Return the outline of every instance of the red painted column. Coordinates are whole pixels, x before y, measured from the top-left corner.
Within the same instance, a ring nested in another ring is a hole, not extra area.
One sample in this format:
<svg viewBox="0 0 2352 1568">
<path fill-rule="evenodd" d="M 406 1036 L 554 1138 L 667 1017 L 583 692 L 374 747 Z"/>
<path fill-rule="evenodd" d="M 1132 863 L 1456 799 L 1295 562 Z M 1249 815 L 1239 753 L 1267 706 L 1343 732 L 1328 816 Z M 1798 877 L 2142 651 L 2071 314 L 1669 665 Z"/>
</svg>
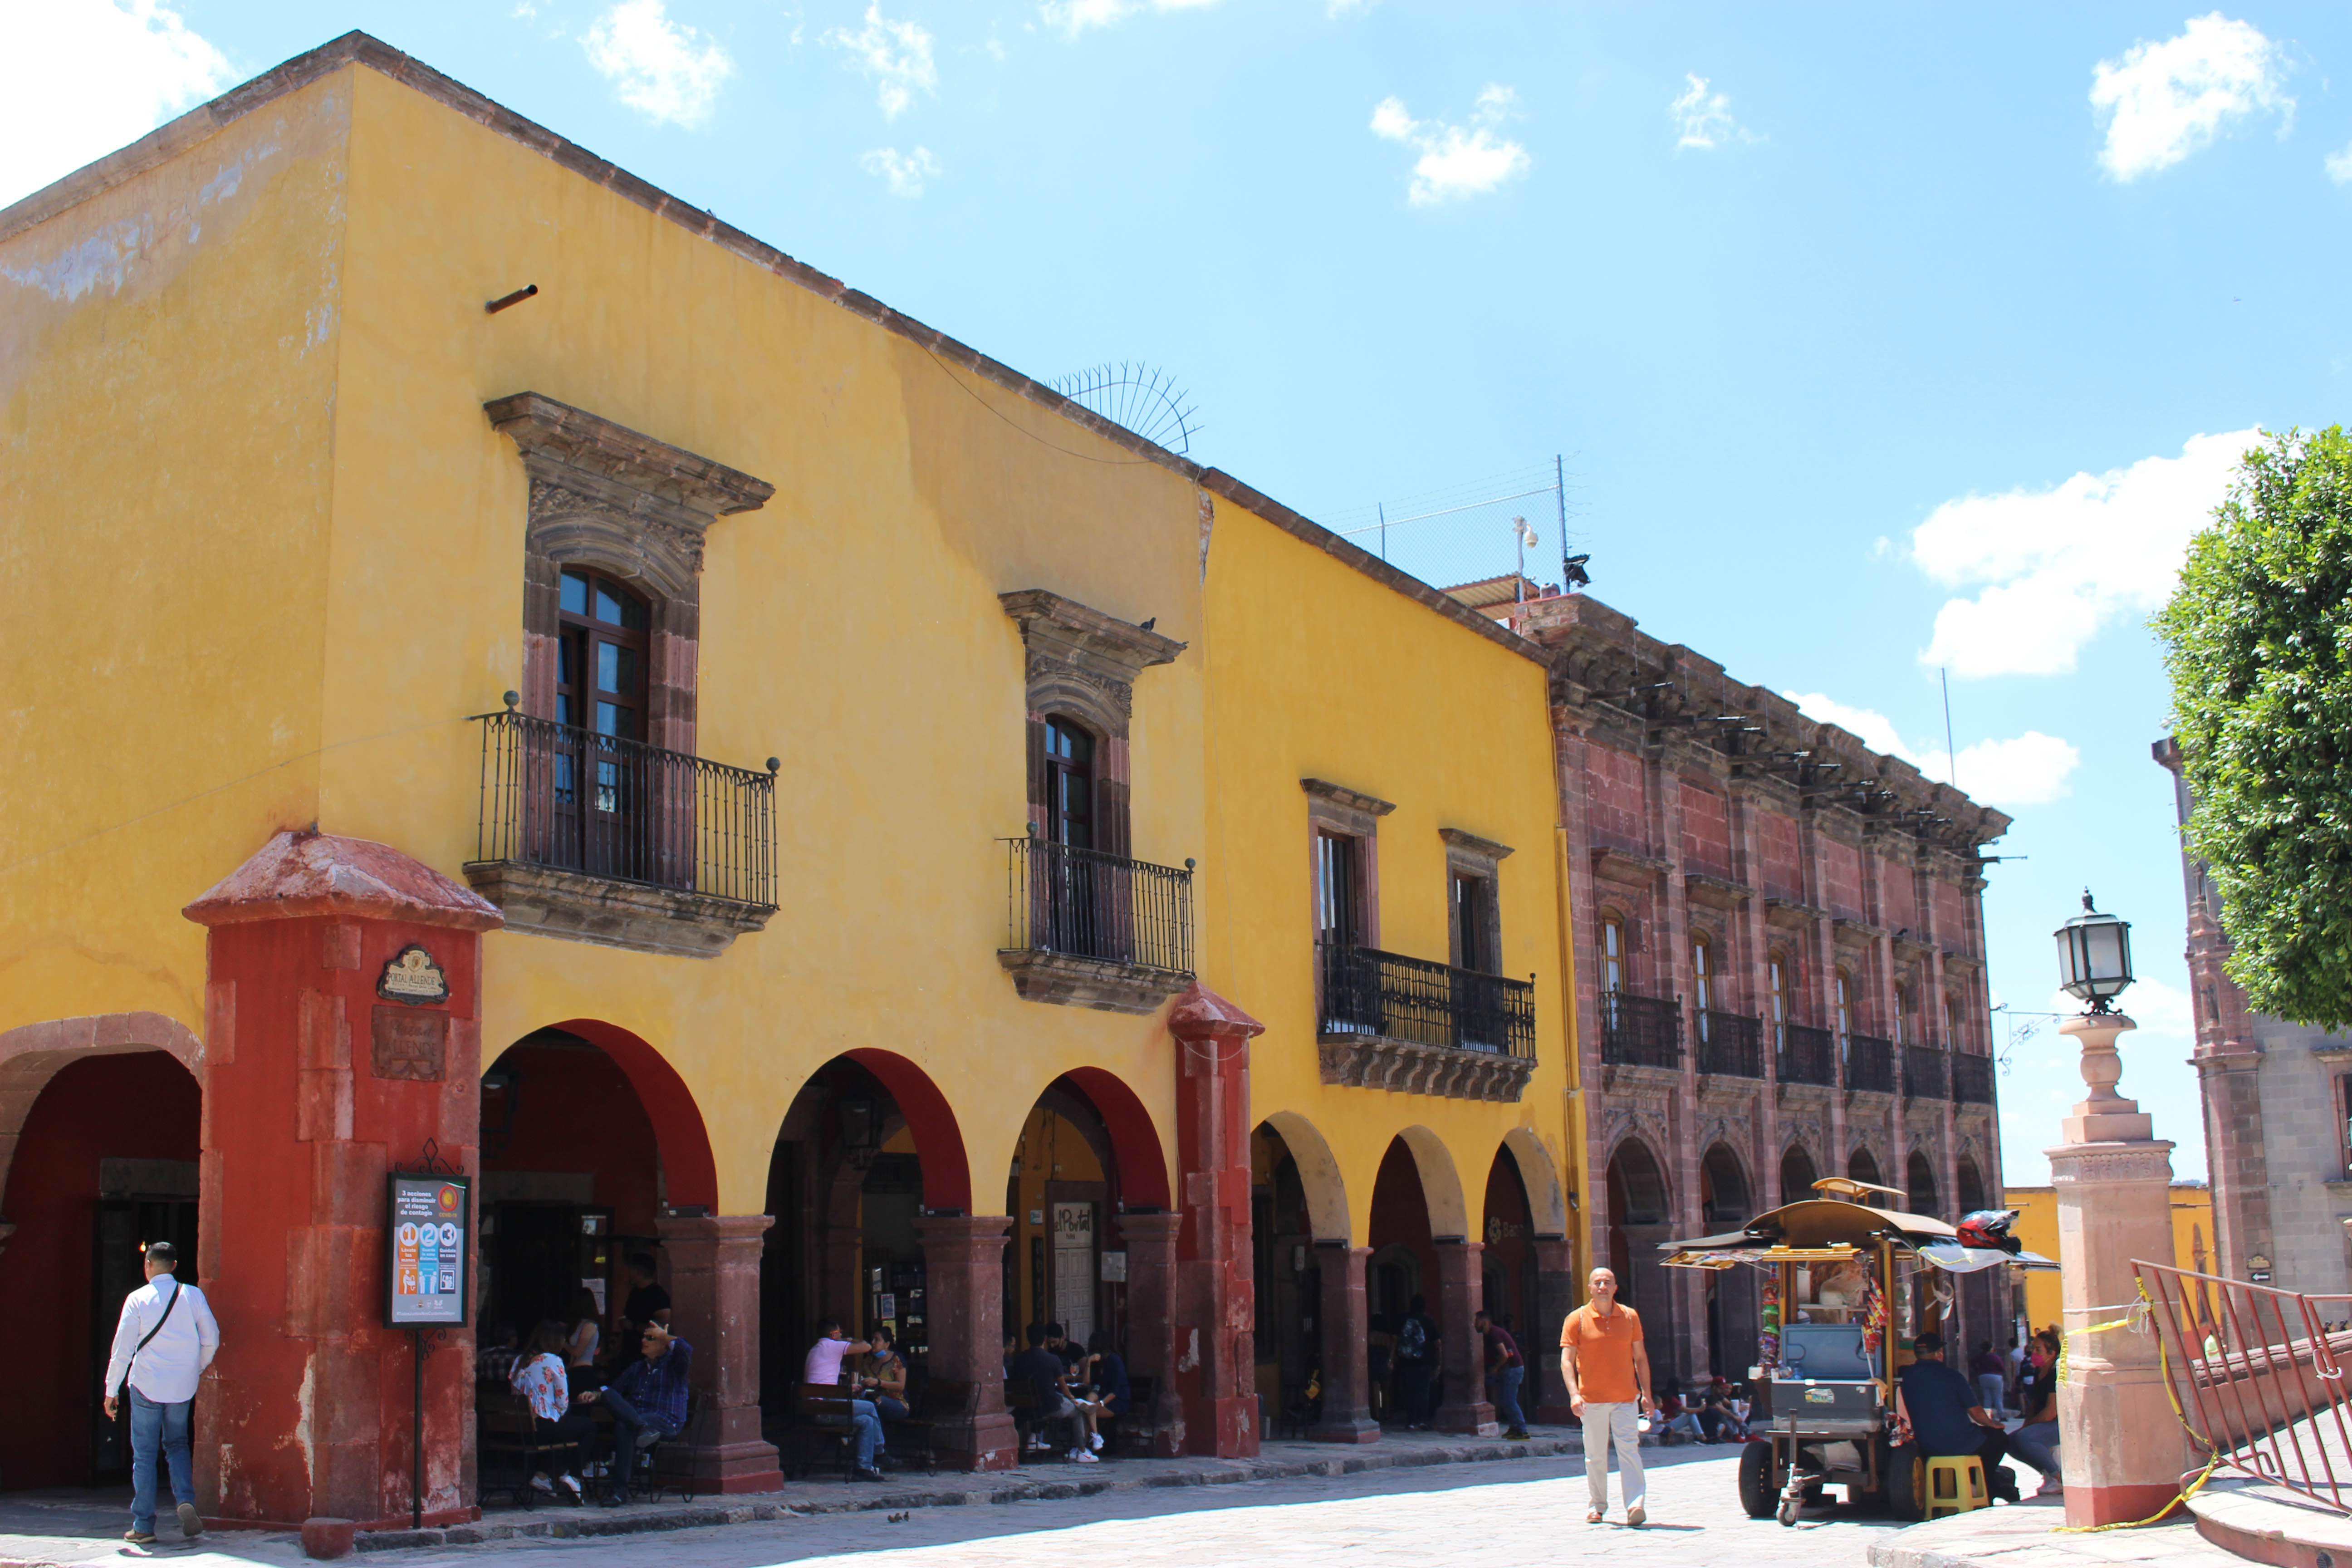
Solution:
<svg viewBox="0 0 2352 1568">
<path fill-rule="evenodd" d="M 1179 1203 L 1185 1222 L 1178 1242 L 1174 1378 L 1185 1410 L 1186 1452 L 1231 1458 L 1255 1456 L 1259 1448 L 1258 1401 L 1255 1387 L 1254 1302 L 1248 1138 L 1251 1128 L 1248 1075 L 1249 1043 L 1265 1026 L 1196 982 L 1176 1003 L 1168 1024 L 1177 1044 Z"/>
<path fill-rule="evenodd" d="M 1128 1256 L 1128 1365 L 1131 1376 L 1151 1378 L 1155 1393 L 1150 1408 L 1131 1413 L 1130 1423 L 1148 1423 L 1154 1457 L 1172 1457 L 1183 1453 L 1186 1426 L 1172 1372 L 1176 1360 L 1174 1339 L 1178 1239 L 1184 1222 L 1181 1214 L 1121 1214 L 1116 1221 Z"/>
<path fill-rule="evenodd" d="M 1438 1310 L 1442 1331 L 1444 1398 L 1433 1413 L 1433 1424 L 1439 1430 L 1484 1436 L 1500 1435 L 1493 1405 L 1486 1400 L 1484 1378 L 1484 1346 L 1473 1320 L 1483 1305 L 1482 1243 L 1440 1237 L 1434 1247 L 1438 1262 L 1440 1296 Z"/>
<path fill-rule="evenodd" d="M 695 1447 L 693 1472 L 698 1489 L 725 1493 L 772 1490 L 783 1484 L 777 1450 L 761 1436 L 760 1345 L 760 1266 L 764 1235 L 773 1221 L 764 1215 L 659 1218 L 657 1232 L 671 1263 L 672 1324 L 694 1349 L 690 1383 L 701 1405 L 690 1439 Z"/>
<path fill-rule="evenodd" d="M 429 1141 L 459 1173 L 478 1174 L 480 932 L 501 923 L 498 910 L 467 889 L 387 847 L 362 840 L 284 832 L 183 912 L 209 930 L 197 1275 L 221 1324 L 222 1345 L 195 1405 L 199 1507 L 217 1521 L 296 1526 L 312 1516 L 403 1525 L 410 1519 L 414 1358 L 410 1332 L 384 1327 L 386 1172 L 418 1161 Z M 424 1517 L 429 1525 L 475 1517 L 472 1325 L 429 1343 L 425 1368 Z"/>
<path fill-rule="evenodd" d="M 1312 1440 L 1355 1444 L 1376 1442 L 1381 1434 L 1369 1409 L 1367 1268 L 1370 1248 L 1350 1247 L 1344 1241 L 1318 1241 L 1315 1245 L 1321 1283 L 1320 1317 L 1323 1388 L 1322 1418 L 1308 1435 Z"/>
<path fill-rule="evenodd" d="M 1575 1422 L 1562 1373 L 1559 1335 L 1562 1325 L 1576 1305 L 1577 1289 L 1573 1241 L 1568 1237 L 1538 1236 L 1534 1240 L 1538 1275 L 1538 1321 L 1518 1344 L 1535 1386 L 1522 1392 L 1521 1406 L 1544 1425 L 1570 1425 Z"/>
<path fill-rule="evenodd" d="M 964 1468 L 981 1470 L 1012 1468 L 1017 1461 L 1017 1436 L 1003 1397 L 1002 1304 L 1003 1247 L 1012 1227 L 1008 1216 L 921 1215 L 913 1220 L 925 1257 L 930 1346 L 928 1370 L 932 1379 L 971 1382 L 978 1386 L 978 1406 L 968 1431 L 947 1431 L 940 1446 Z"/>
</svg>

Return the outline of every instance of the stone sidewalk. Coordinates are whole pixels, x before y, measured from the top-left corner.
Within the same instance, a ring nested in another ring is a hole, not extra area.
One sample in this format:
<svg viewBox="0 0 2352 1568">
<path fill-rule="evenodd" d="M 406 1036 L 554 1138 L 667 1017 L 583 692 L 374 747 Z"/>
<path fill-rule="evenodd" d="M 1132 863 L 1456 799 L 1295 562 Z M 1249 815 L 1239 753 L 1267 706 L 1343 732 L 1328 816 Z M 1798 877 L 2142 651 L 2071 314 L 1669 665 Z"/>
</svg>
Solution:
<svg viewBox="0 0 2352 1568">
<path fill-rule="evenodd" d="M 360 1537 L 362 1554 L 530 1540 L 583 1540 L 755 1523 L 831 1514 L 1009 1504 L 1166 1489 L 1220 1486 L 1300 1478 L 1334 1478 L 1402 1469 L 1581 1457 L 1580 1435 L 1572 1428 L 1534 1427 L 1532 1440 L 1517 1444 L 1431 1433 L 1391 1433 L 1376 1443 L 1353 1447 L 1305 1442 L 1266 1442 L 1255 1459 L 1117 1459 L 1087 1467 L 1052 1461 L 997 1473 L 896 1473 L 885 1483 L 846 1483 L 832 1478 L 803 1479 L 777 1491 L 689 1502 L 641 1503 L 613 1510 L 550 1503 L 534 1510 L 493 1507 L 478 1523 L 445 1529 L 378 1531 Z M 127 1490 L 0 1495 L 0 1568 L 58 1568 L 124 1556 Z M 266 1531 L 211 1531 L 193 1552 L 178 1543 L 167 1515 L 160 1530 L 165 1552 L 191 1563 L 298 1563 L 303 1561 L 294 1534 Z M 1674 1450 L 1677 1455 L 1732 1454 L 1730 1447 Z"/>
<path fill-rule="evenodd" d="M 2053 1498 L 2042 1502 L 1986 1509 L 1912 1526 L 1874 1541 L 1867 1550 L 1871 1568 L 2115 1568 L 2118 1565 L 2149 1564 L 2153 1568 L 2246 1568 L 2245 1561 L 2206 1542 L 2184 1511 L 2160 1525 L 2089 1533 L 2053 1533 L 2063 1521 L 2063 1505 Z"/>
</svg>

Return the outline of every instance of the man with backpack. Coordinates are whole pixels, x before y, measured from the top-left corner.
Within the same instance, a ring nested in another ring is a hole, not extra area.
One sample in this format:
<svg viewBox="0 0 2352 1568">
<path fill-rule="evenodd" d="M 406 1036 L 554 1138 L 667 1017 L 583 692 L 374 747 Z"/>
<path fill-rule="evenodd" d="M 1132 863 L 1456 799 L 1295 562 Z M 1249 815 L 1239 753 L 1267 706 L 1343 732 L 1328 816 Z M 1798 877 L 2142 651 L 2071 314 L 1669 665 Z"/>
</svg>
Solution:
<svg viewBox="0 0 2352 1568">
<path fill-rule="evenodd" d="M 1417 1294 L 1410 1298 L 1407 1314 L 1399 1326 L 1393 1359 L 1402 1379 L 1407 1430 L 1426 1429 L 1432 1425 L 1431 1396 L 1439 1357 L 1439 1327 L 1428 1313 L 1425 1297 Z"/>
<path fill-rule="evenodd" d="M 200 1289 L 175 1280 L 176 1251 L 170 1242 L 157 1241 L 144 1248 L 145 1286 L 125 1297 L 104 1381 L 104 1412 L 110 1422 L 118 1416 L 118 1394 L 128 1381 L 131 1407 L 133 1495 L 131 1525 L 123 1539 L 136 1545 L 153 1543 L 159 1453 L 168 1461 L 180 1526 L 187 1539 L 200 1536 L 204 1526 L 196 1507 L 190 1436 L 193 1401 L 201 1374 L 215 1357 L 220 1339 L 217 1324 Z"/>
</svg>

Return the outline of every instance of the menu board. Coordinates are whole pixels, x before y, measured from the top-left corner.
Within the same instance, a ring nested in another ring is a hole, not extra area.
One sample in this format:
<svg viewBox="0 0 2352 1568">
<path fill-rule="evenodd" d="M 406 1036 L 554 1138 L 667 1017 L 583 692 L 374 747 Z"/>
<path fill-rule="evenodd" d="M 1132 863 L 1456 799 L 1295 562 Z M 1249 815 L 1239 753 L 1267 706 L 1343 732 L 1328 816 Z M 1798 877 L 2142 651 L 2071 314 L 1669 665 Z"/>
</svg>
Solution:
<svg viewBox="0 0 2352 1568">
<path fill-rule="evenodd" d="M 396 1327 L 452 1326 L 466 1323 L 470 1282 L 467 1277 L 471 1212 L 469 1181 L 463 1177 L 394 1173 L 390 1176 L 387 1232 L 388 1324 Z"/>
</svg>

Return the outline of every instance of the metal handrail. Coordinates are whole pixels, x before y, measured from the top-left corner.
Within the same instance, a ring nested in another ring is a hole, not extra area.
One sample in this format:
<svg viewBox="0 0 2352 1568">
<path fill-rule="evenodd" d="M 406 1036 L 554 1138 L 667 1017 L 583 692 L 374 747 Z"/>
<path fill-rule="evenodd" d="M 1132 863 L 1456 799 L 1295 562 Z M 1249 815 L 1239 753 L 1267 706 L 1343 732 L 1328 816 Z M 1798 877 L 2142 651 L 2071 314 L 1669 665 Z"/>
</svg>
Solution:
<svg viewBox="0 0 2352 1568">
<path fill-rule="evenodd" d="M 1849 1036 L 1846 1042 L 1844 1083 L 1848 1089 L 1892 1094 L 1895 1089 L 1895 1047 L 1892 1041 L 1880 1037 L 1862 1036 Z"/>
<path fill-rule="evenodd" d="M 1683 1053 L 1681 1003 L 1619 991 L 1603 992 L 1599 999 L 1602 1061 L 1607 1064 L 1679 1068 Z"/>
<path fill-rule="evenodd" d="M 1991 1105 L 1995 1100 L 1993 1064 L 1991 1058 L 1965 1052 L 1955 1052 L 1950 1058 L 1952 1076 L 1952 1098 L 1956 1103 Z"/>
<path fill-rule="evenodd" d="M 1906 1100 L 1948 1100 L 1950 1092 L 1947 1053 L 1936 1047 L 1908 1046 L 1904 1050 L 1904 1093 Z"/>
<path fill-rule="evenodd" d="M 1834 1037 L 1828 1029 L 1794 1024 L 1783 1024 L 1778 1078 L 1782 1082 L 1833 1087 L 1837 1081 L 1837 1060 Z"/>
<path fill-rule="evenodd" d="M 1005 952 L 1053 952 L 1189 977 L 1193 972 L 1192 921 L 1192 868 L 1171 868 L 1032 837 L 1002 840 L 1008 847 L 1008 916 Z"/>
<path fill-rule="evenodd" d="M 604 879 L 692 892 L 772 911 L 775 908 L 774 760 L 764 773 L 509 710 L 473 716 L 483 727 L 476 863 L 521 864 L 577 872 Z"/>
<path fill-rule="evenodd" d="M 1763 1078 L 1762 1020 L 1724 1011 L 1708 1009 L 1697 1013 L 1697 1070 L 1704 1075 L 1719 1075 L 1758 1079 Z"/>
<path fill-rule="evenodd" d="M 1360 946 L 1318 942 L 1318 963 L 1322 984 L 1319 1028 L 1324 1035 L 1368 1035 L 1450 1048 L 1532 1059 L 1535 1053 L 1534 984 Z"/>
</svg>

